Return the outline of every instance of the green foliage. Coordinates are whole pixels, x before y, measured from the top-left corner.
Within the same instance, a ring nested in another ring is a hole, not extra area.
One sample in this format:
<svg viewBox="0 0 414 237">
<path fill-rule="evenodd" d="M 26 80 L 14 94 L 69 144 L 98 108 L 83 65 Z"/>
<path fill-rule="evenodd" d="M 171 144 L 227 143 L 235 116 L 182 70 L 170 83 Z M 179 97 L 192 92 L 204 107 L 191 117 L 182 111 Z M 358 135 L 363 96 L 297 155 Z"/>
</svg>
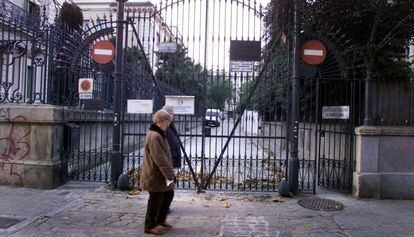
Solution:
<svg viewBox="0 0 414 237">
<path fill-rule="evenodd" d="M 225 76 L 224 71 L 223 73 L 216 76 L 215 77 L 211 76 L 211 80 L 208 80 L 207 89 L 207 108 L 213 108 L 223 110 L 225 106 L 225 102 L 231 99 L 231 91 L 233 87 L 231 81 Z"/>
<path fill-rule="evenodd" d="M 249 81 L 243 84 L 240 89 L 240 104 L 236 109 L 237 113 L 241 113 L 242 105 L 246 105 L 246 109 L 258 111 L 265 121 L 271 121 L 285 114 L 289 106 L 290 96 L 289 92 L 290 86 L 289 59 L 289 49 L 288 45 L 281 45 L 277 50 L 270 55 L 272 59 L 265 69 L 266 69 L 261 78 L 257 78 L 254 80 L 260 80 L 255 91 L 252 95 L 250 102 L 247 104 L 249 94 L 253 91 L 254 81 Z"/>
<path fill-rule="evenodd" d="M 129 64 L 134 66 L 138 71 L 142 70 L 146 70 L 147 64 L 146 65 L 145 55 L 140 49 L 140 48 L 136 46 L 131 46 L 133 47 L 128 47 L 126 56 L 126 60 Z"/>
<path fill-rule="evenodd" d="M 174 84 L 178 84 L 182 78 L 186 78 L 190 75 L 204 74 L 202 67 L 198 64 L 194 64 L 191 58 L 187 56 L 189 50 L 182 45 L 178 44 L 177 47 L 177 51 L 174 53 L 157 53 L 158 59 L 158 69 L 156 73 L 156 77 L 161 80 Z"/>
<path fill-rule="evenodd" d="M 59 19 L 70 26 L 74 29 L 78 31 L 82 30 L 83 18 L 83 14 L 81 10 L 77 5 L 66 2 L 65 1 L 62 5 L 59 16 Z"/>
</svg>

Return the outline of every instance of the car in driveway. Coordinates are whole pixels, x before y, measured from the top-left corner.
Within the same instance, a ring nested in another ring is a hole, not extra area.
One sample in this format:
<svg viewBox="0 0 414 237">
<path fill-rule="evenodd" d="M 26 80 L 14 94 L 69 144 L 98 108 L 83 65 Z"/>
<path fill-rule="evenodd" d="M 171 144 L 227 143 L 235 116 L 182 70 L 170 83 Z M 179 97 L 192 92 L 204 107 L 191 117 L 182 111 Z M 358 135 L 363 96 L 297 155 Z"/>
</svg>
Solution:
<svg viewBox="0 0 414 237">
<path fill-rule="evenodd" d="M 221 116 L 221 111 L 218 109 L 207 109 L 205 115 L 205 120 L 204 125 L 207 126 L 212 127 L 216 127 L 220 126 Z"/>
</svg>

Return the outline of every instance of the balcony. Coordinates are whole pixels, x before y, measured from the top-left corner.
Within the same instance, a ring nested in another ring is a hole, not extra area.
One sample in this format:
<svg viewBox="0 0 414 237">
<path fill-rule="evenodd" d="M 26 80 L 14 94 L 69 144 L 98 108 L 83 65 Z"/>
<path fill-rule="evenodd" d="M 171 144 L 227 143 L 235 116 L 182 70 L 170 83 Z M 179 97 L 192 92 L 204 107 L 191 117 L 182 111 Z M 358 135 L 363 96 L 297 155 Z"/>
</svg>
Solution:
<svg viewBox="0 0 414 237">
<path fill-rule="evenodd" d="M 29 12 L 7 0 L 0 0 L 0 19 L 6 23 L 12 26 L 16 26 L 33 29 L 39 26 L 39 24 L 33 24 L 36 23 L 40 23 L 40 19 L 38 15 L 30 14 Z"/>
</svg>

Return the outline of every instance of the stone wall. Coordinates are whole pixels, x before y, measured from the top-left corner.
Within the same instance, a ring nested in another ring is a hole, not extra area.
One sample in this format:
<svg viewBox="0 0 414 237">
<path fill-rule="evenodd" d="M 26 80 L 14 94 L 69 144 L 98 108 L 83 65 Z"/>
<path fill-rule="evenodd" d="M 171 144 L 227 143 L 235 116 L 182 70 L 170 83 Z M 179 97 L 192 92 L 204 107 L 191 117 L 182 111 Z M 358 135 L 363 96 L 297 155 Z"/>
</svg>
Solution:
<svg viewBox="0 0 414 237">
<path fill-rule="evenodd" d="M 407 199 L 414 199 L 414 127 L 383 127 L 364 126 L 356 128 L 356 169 L 353 175 L 354 180 L 353 185 L 353 195 L 358 198 L 384 198 Z"/>
</svg>

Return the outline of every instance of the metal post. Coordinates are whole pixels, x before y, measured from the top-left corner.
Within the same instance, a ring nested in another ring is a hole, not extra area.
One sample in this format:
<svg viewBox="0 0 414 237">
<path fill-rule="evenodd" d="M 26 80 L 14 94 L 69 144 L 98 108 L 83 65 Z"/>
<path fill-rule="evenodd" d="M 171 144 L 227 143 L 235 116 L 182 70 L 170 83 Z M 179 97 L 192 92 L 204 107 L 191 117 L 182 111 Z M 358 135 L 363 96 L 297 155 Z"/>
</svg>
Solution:
<svg viewBox="0 0 414 237">
<path fill-rule="evenodd" d="M 291 120 L 293 125 L 292 134 L 292 140 L 289 159 L 288 164 L 288 179 L 291 193 L 296 194 L 298 191 L 298 178 L 299 170 L 298 147 L 299 118 L 299 76 L 300 78 L 299 70 L 300 40 L 299 17 L 299 0 L 294 0 L 294 33 L 293 44 L 294 48 L 293 55 L 294 60 L 293 63 L 292 86 L 292 115 Z"/>
<path fill-rule="evenodd" d="M 123 67 L 122 62 L 123 43 L 124 5 L 127 0 L 117 0 L 118 4 L 117 11 L 117 22 L 116 45 L 115 72 L 114 75 L 114 109 L 113 132 L 113 142 L 112 146 L 111 167 L 111 182 L 114 188 L 116 187 L 118 178 L 122 173 L 123 169 L 123 159 L 121 154 L 120 145 L 120 126 L 121 102 L 122 84 L 123 76 L 122 71 Z"/>
<path fill-rule="evenodd" d="M 370 70 L 368 69 L 366 73 L 365 84 L 364 101 L 365 99 L 364 113 L 364 117 L 363 124 L 367 126 L 373 125 L 372 122 L 372 102 L 371 104 L 372 98 L 371 100 L 372 94 L 372 80 L 370 74 Z"/>
<path fill-rule="evenodd" d="M 207 95 L 207 87 L 208 83 L 207 82 L 208 78 L 207 61 L 207 50 L 208 44 L 207 46 L 208 28 L 208 21 L 209 13 L 208 15 L 209 7 L 209 1 L 206 1 L 205 23 L 205 30 L 204 35 L 205 39 L 204 50 L 204 79 L 203 83 L 204 89 L 204 95 L 206 99 L 205 98 L 204 104 L 203 113 L 205 113 L 207 106 L 206 107 Z M 203 116 L 202 123 L 202 138 L 201 157 L 200 184 L 201 184 L 199 188 L 198 187 L 198 192 L 203 192 L 202 188 L 203 188 L 204 181 L 205 151 L 205 141 L 206 137 L 205 130 L 205 116 Z"/>
</svg>

